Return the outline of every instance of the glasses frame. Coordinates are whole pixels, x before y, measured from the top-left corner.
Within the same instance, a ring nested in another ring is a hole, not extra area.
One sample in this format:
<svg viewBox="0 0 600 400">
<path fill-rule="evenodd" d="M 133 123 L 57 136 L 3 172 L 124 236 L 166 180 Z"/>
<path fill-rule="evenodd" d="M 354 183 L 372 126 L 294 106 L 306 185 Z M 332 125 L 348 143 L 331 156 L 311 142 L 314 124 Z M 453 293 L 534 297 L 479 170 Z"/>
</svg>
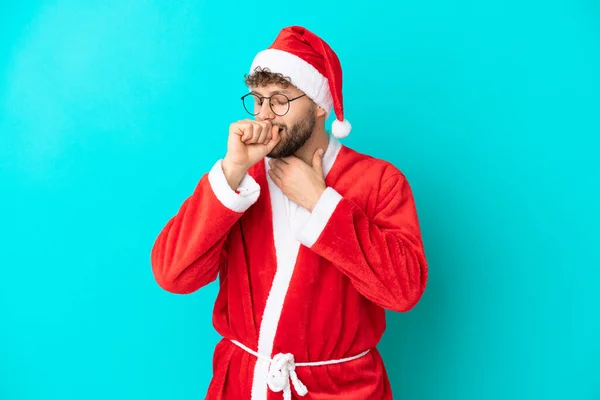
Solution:
<svg viewBox="0 0 600 400">
<path fill-rule="evenodd" d="M 247 96 L 254 96 L 258 98 L 262 101 L 268 98 L 269 102 L 269 107 L 273 113 L 278 116 L 282 116 L 286 115 L 289 111 L 291 102 L 308 95 L 306 93 L 291 99 L 287 96 L 281 93 L 276 93 L 270 96 L 261 96 L 257 94 L 251 92 L 242 96 L 241 99 L 244 108 L 247 113 L 253 116 L 260 114 L 260 110 L 258 113 L 253 113 L 249 111 L 246 107 L 244 100 Z M 274 96 L 284 96 L 287 100 L 287 109 L 285 113 L 281 114 L 276 113 L 273 109 L 273 106 L 270 99 Z"/>
</svg>

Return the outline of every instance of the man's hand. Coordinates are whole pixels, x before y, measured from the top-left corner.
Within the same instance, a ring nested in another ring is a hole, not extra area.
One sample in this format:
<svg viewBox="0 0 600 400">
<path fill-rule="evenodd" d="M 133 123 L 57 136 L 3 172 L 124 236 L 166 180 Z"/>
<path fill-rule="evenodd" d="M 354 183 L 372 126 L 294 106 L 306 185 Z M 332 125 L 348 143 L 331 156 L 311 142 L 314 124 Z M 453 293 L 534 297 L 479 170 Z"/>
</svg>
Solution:
<svg viewBox="0 0 600 400">
<path fill-rule="evenodd" d="M 227 149 L 227 153 L 224 159 L 230 165 L 246 170 L 265 157 L 280 141 L 279 126 L 275 126 L 269 121 L 241 120 L 230 125 Z"/>
<path fill-rule="evenodd" d="M 279 159 L 271 159 L 270 164 L 269 175 L 274 182 L 290 200 L 312 212 L 316 204 L 326 188 L 322 165 L 323 149 L 318 149 L 314 154 L 312 160 L 312 166 L 294 156 L 287 157 Z"/>
<path fill-rule="evenodd" d="M 278 144 L 280 139 L 278 126 L 274 126 L 270 121 L 241 120 L 230 125 L 227 148 L 227 153 L 224 158 L 222 164 L 223 171 L 230 186 L 233 190 L 237 190 L 240 183 L 249 168 L 262 159 Z"/>
</svg>

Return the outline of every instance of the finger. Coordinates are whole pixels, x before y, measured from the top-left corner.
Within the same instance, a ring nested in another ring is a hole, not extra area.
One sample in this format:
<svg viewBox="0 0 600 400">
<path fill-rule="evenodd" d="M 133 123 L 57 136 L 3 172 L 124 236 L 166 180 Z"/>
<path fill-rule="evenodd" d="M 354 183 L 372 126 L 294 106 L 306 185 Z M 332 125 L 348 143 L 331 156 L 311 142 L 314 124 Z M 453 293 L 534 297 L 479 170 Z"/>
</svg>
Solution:
<svg viewBox="0 0 600 400">
<path fill-rule="evenodd" d="M 255 143 L 260 143 L 259 140 L 263 128 L 260 122 L 256 121 L 252 124 L 254 124 L 252 137 L 249 142 L 250 143 L 254 144 Z"/>
<path fill-rule="evenodd" d="M 275 182 L 278 186 L 278 179 L 277 177 L 272 170 L 268 170 L 269 177 L 271 178 L 273 182 Z"/>
<path fill-rule="evenodd" d="M 269 138 L 271 130 L 271 125 L 270 121 L 264 121 L 261 123 L 262 129 L 262 131 L 260 136 L 258 140 L 258 142 L 264 144 L 262 145 L 267 145 L 270 139 Z"/>
<path fill-rule="evenodd" d="M 244 127 L 244 133 L 241 140 L 245 143 L 250 139 L 251 139 L 253 135 L 254 125 L 251 123 L 246 123 Z"/>
<path fill-rule="evenodd" d="M 266 140 L 269 141 L 273 138 L 273 128 L 272 124 L 269 123 L 267 127 L 267 135 Z"/>
<path fill-rule="evenodd" d="M 271 122 L 267 121 L 261 123 L 261 131 L 259 136 L 257 140 L 258 143 L 265 143 L 270 132 L 270 123 Z"/>
<path fill-rule="evenodd" d="M 281 161 L 281 159 L 273 159 L 273 161 L 275 161 L 272 166 L 279 177 L 282 179 L 288 174 L 288 165 Z"/>
<path fill-rule="evenodd" d="M 264 123 L 259 121 L 255 121 L 254 124 L 254 133 L 252 136 L 252 143 L 260 143 L 260 136 L 265 128 Z"/>
<path fill-rule="evenodd" d="M 323 149 L 318 149 L 313 153 L 312 164 L 313 168 L 318 172 L 322 172 L 323 153 Z"/>
<path fill-rule="evenodd" d="M 280 142 L 279 127 L 274 125 L 271 128 L 271 139 L 268 143 L 267 146 L 269 151 L 270 151 Z"/>
<path fill-rule="evenodd" d="M 246 133 L 244 137 L 244 141 L 246 144 L 250 144 L 252 140 L 252 138 L 256 129 L 256 124 L 255 126 L 254 122 L 249 122 L 249 124 L 246 130 Z"/>
<path fill-rule="evenodd" d="M 273 181 L 274 181 L 277 183 L 279 183 L 281 179 L 280 176 L 276 170 L 277 169 L 271 168 L 268 171 L 269 174 Z"/>
<path fill-rule="evenodd" d="M 231 131 L 235 134 L 239 136 L 240 136 L 240 140 L 243 140 L 243 137 L 246 131 L 246 126 L 238 123 L 234 126 L 233 126 Z"/>
</svg>

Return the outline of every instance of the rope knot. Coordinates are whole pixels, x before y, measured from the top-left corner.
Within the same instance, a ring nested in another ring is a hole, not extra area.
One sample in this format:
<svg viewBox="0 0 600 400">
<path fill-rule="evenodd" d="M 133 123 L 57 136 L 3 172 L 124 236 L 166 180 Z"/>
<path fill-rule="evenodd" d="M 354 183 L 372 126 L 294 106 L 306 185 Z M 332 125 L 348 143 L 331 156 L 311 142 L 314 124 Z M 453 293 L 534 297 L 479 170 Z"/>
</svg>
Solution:
<svg viewBox="0 0 600 400">
<path fill-rule="evenodd" d="M 280 353 L 274 356 L 270 364 L 268 378 L 268 385 L 273 392 L 283 392 L 284 400 L 291 400 L 290 379 L 299 396 L 303 396 L 307 394 L 307 388 L 299 379 L 295 371 L 295 360 L 293 354 L 287 353 L 286 354 Z"/>
</svg>

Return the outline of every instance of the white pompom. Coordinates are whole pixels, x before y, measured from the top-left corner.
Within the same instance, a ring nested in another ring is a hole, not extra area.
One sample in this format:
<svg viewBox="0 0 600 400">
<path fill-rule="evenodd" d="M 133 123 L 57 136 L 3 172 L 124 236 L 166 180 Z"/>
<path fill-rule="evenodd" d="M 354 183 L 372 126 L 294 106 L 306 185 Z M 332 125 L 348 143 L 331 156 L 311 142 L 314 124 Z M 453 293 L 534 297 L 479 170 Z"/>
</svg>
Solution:
<svg viewBox="0 0 600 400">
<path fill-rule="evenodd" d="M 332 123 L 332 133 L 335 137 L 339 138 L 343 138 L 348 136 L 352 128 L 351 124 L 346 120 L 342 121 L 341 121 L 337 119 Z"/>
</svg>

